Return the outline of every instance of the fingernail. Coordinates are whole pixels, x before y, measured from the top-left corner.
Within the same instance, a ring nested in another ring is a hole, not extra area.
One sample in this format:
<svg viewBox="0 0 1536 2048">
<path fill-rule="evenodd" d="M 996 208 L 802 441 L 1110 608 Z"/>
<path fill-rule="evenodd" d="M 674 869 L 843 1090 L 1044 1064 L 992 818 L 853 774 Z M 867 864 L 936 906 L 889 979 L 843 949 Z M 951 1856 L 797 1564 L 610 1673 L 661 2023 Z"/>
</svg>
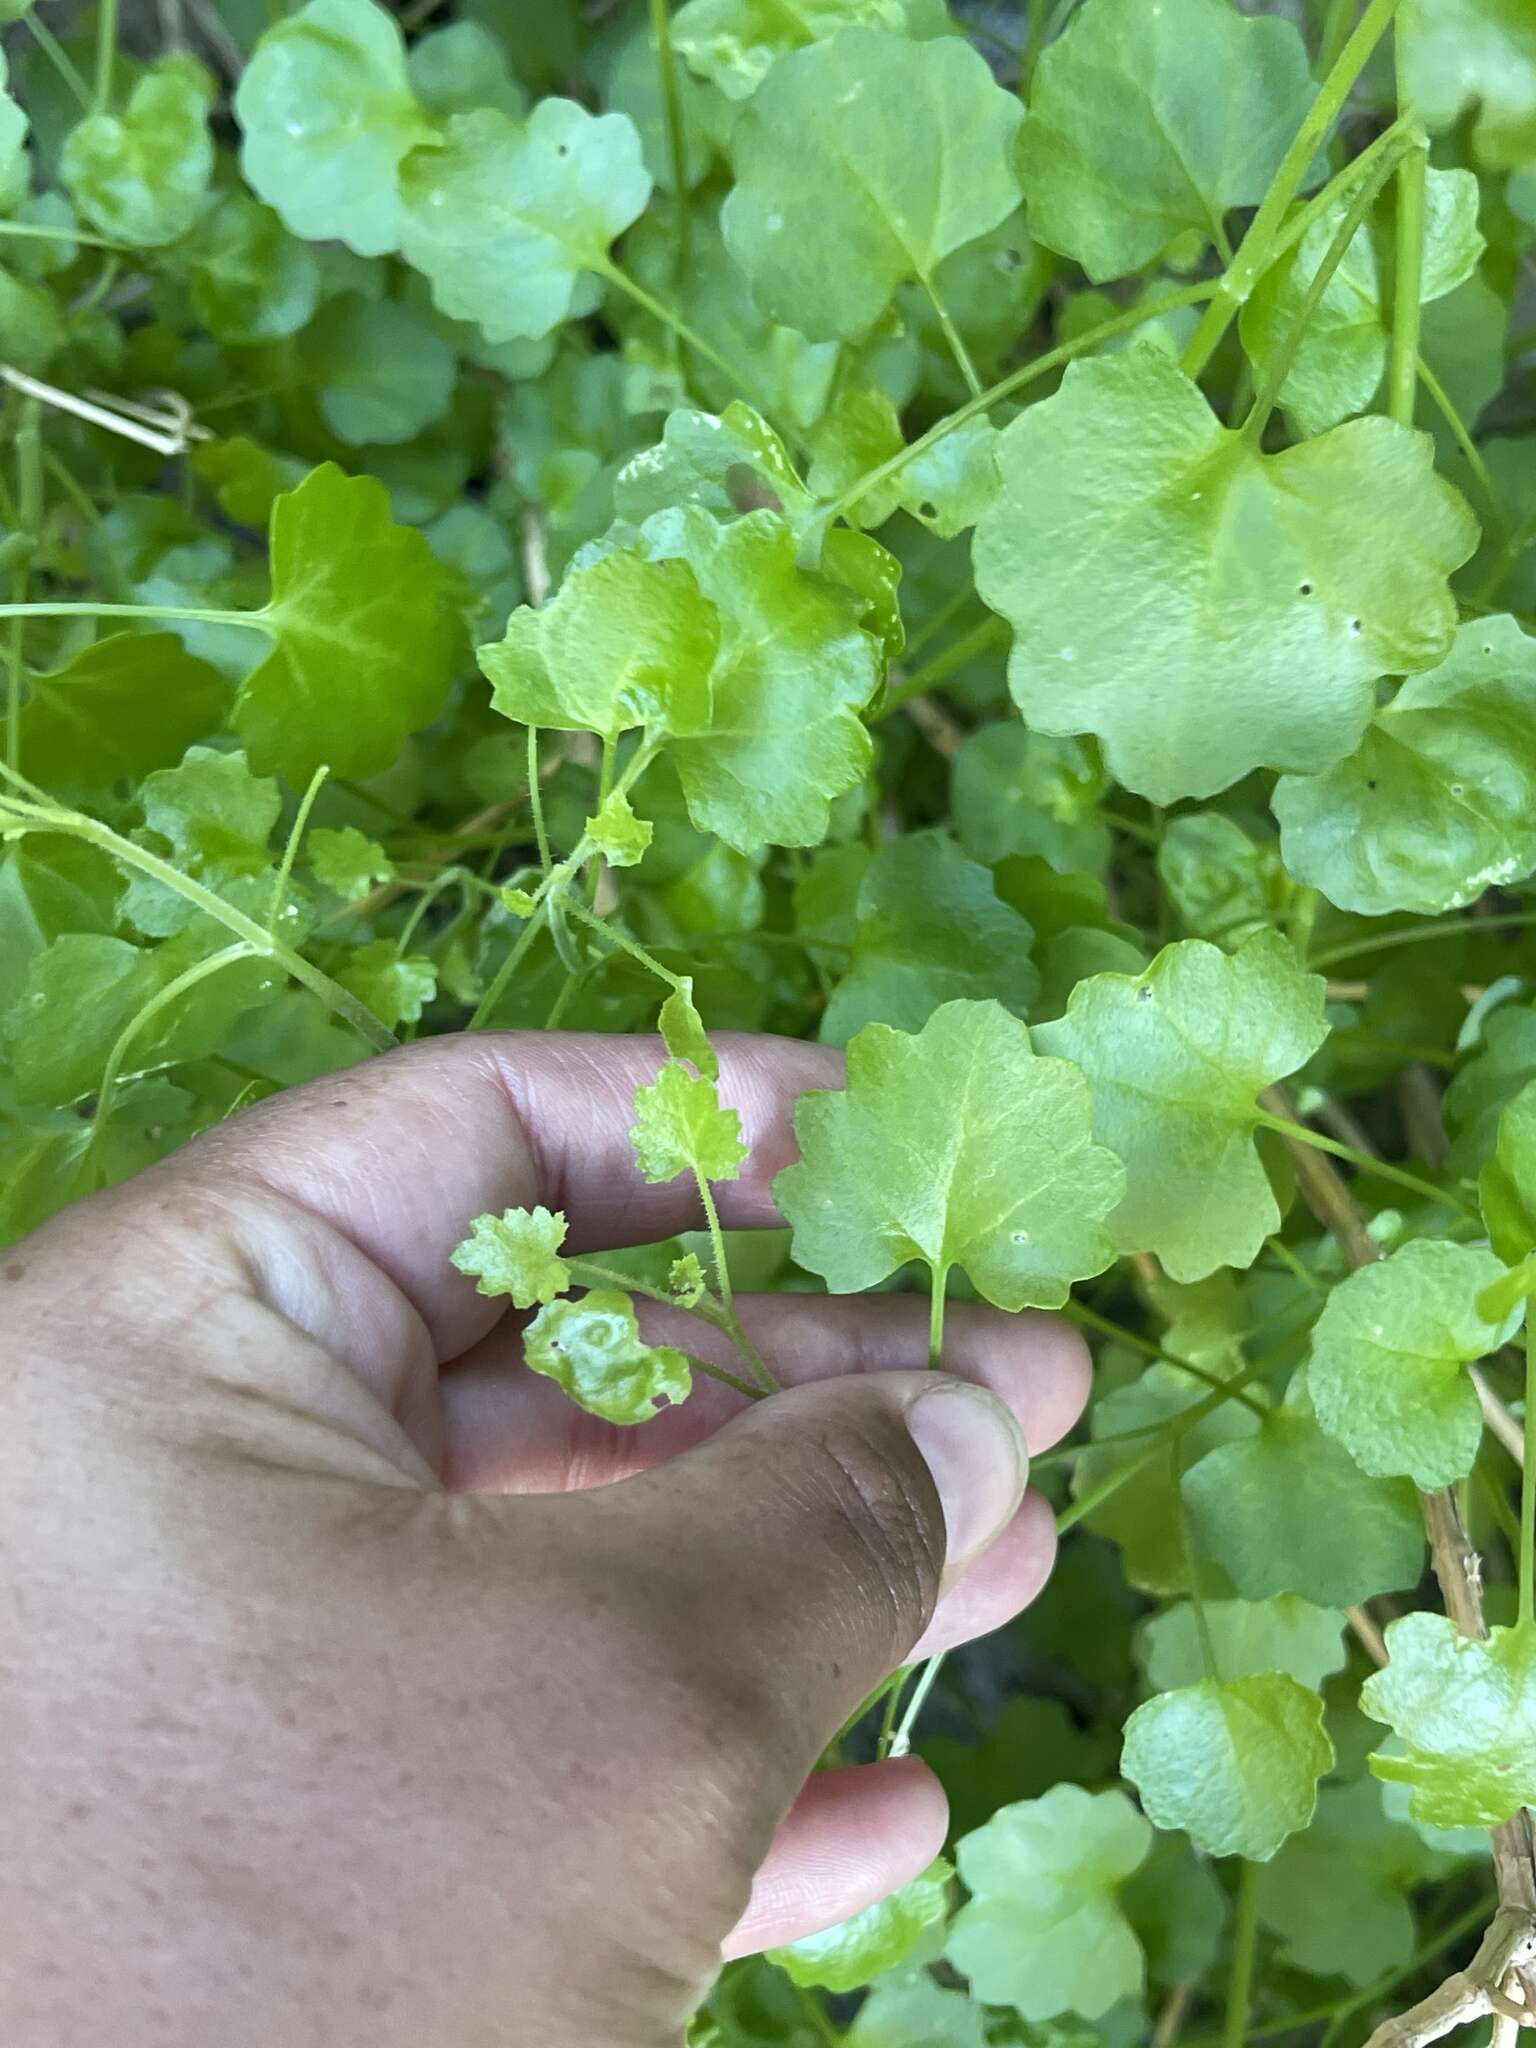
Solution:
<svg viewBox="0 0 1536 2048">
<path fill-rule="evenodd" d="M 907 1428 L 930 1470 L 945 1516 L 947 1569 L 968 1562 L 995 1540 L 1012 1519 L 1024 1494 L 1029 1461 L 1022 1433 L 1007 1406 L 981 1388 L 948 1381 L 920 1394 L 906 1414 Z"/>
</svg>

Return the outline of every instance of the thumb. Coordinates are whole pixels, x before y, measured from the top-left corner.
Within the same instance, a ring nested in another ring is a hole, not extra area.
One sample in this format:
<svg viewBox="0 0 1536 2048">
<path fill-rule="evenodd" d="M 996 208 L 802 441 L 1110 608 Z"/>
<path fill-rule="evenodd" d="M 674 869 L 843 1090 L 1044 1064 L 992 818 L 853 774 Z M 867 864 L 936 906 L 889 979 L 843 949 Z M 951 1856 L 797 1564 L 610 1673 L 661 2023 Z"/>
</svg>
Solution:
<svg viewBox="0 0 1536 2048">
<path fill-rule="evenodd" d="M 928 1626 L 941 1590 L 1006 1529 L 1022 1501 L 1029 1463 L 1024 1438 L 1009 1408 L 984 1388 L 929 1372 L 889 1372 L 804 1385 L 756 1405 L 700 1446 L 619 1489 L 645 1525 L 638 1554 L 701 1561 L 671 1588 L 673 1612 L 708 1645 L 712 1667 L 729 1676 L 730 1698 L 749 1718 L 759 1759 L 767 1736 L 781 1748 L 785 1783 L 796 1786 L 862 1700 L 903 1662 Z"/>
</svg>

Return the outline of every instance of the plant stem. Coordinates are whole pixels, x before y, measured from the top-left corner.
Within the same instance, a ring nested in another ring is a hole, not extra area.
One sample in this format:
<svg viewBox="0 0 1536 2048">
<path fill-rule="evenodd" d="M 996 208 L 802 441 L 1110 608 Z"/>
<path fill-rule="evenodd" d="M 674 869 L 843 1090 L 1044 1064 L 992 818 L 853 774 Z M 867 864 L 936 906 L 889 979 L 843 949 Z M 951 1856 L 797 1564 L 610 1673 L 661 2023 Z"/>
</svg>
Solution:
<svg viewBox="0 0 1536 2048">
<path fill-rule="evenodd" d="M 1474 476 L 1500 530 L 1505 526 L 1503 505 L 1485 461 L 1460 413 L 1439 379 L 1420 354 L 1416 367 L 1417 378 L 1440 413 Z"/>
<path fill-rule="evenodd" d="M 17 515 L 20 532 L 35 540 L 42 521 L 43 501 L 41 454 L 40 407 L 36 398 L 21 399 L 21 415 L 15 436 L 17 471 Z M 12 772 L 20 768 L 21 699 L 25 666 L 25 624 L 21 616 L 13 616 L 8 637 L 5 760 Z M 24 559 L 14 570 L 12 589 L 16 603 L 25 603 L 30 577 L 30 563 Z"/>
<path fill-rule="evenodd" d="M 1536 1326 L 1527 1303 L 1526 1338 L 1526 1359 L 1523 1426 L 1524 1436 L 1520 1513 L 1518 1622 L 1528 1629 L 1536 1618 Z"/>
<path fill-rule="evenodd" d="M 93 1148 L 108 1121 L 125 1059 L 132 1042 L 153 1019 L 187 991 L 239 960 L 255 957 L 252 947 L 244 941 L 239 941 L 193 964 L 152 996 L 121 1031 L 110 1052 L 99 1087 L 89 1146 Z"/>
<path fill-rule="evenodd" d="M 279 922 L 285 905 L 287 891 L 303 834 L 315 801 L 330 771 L 328 765 L 322 764 L 315 771 L 300 803 L 286 843 L 274 889 L 267 927 L 269 936 L 275 941 Z"/>
<path fill-rule="evenodd" d="M 923 1667 L 885 1755 L 893 1761 L 910 1753 L 913 1728 L 944 1663 L 946 1654 L 942 1651 L 930 1659 Z"/>
<path fill-rule="evenodd" d="M 1243 1858 L 1239 1872 L 1233 1954 L 1221 2048 L 1243 2048 L 1251 2002 L 1257 1930 L 1258 1886 L 1258 1865 Z"/>
<path fill-rule="evenodd" d="M 675 310 L 665 305 L 615 264 L 606 260 L 593 266 L 601 276 L 631 297 L 643 309 L 713 366 L 750 399 L 755 395 L 751 380 L 681 318 Z"/>
<path fill-rule="evenodd" d="M 1195 1622 L 1203 1669 L 1206 1677 L 1219 1683 L 1221 1675 L 1205 1602 L 1200 1585 L 1198 1565 L 1191 1536 L 1188 1513 L 1180 1485 L 1176 1492 L 1180 1544 L 1189 1584 L 1189 1599 Z"/>
<path fill-rule="evenodd" d="M 1498 913 L 1473 920 L 1464 917 L 1446 918 L 1329 949 L 1310 961 L 1313 972 L 1377 951 L 1447 936 L 1479 937 L 1490 931 L 1536 926 L 1536 912 Z"/>
<path fill-rule="evenodd" d="M 572 900 L 565 905 L 568 913 L 636 960 L 671 990 L 682 988 L 682 979 L 663 966 L 646 948 L 610 923 L 589 910 L 578 901 Z"/>
<path fill-rule="evenodd" d="M 538 727 L 530 725 L 527 730 L 527 770 L 531 812 L 542 875 L 547 877 L 552 866 L 539 774 Z"/>
<path fill-rule="evenodd" d="M 1123 312 L 1029 362 L 941 420 L 919 438 L 849 485 L 822 509 L 828 523 L 887 480 L 918 455 L 926 452 L 949 434 L 1081 354 L 1089 352 L 1102 341 L 1141 326 L 1168 313 L 1211 299 L 1218 286 L 1208 280 L 1185 287 L 1157 301 Z"/>
<path fill-rule="evenodd" d="M 42 224 L 0 220 L 0 237 L 45 241 L 63 245 L 91 247 L 115 254 L 126 253 L 125 246 L 76 228 L 64 229 Z"/>
<path fill-rule="evenodd" d="M 91 601 L 79 602 L 50 602 L 0 605 L 0 618 L 93 618 L 164 619 L 249 628 L 275 638 L 277 633 L 271 623 L 259 612 L 133 604 L 109 604 Z"/>
<path fill-rule="evenodd" d="M 612 790 L 616 760 L 616 741 L 611 734 L 603 738 L 600 768 L 597 810 L 601 810 L 606 803 Z M 590 910 L 596 905 L 605 863 L 604 857 L 599 851 L 589 862 L 585 879 L 586 905 Z"/>
<path fill-rule="evenodd" d="M 1391 1181 L 1427 1200 L 1452 1206 L 1471 1217 L 1474 1213 L 1463 1200 L 1447 1190 L 1438 1188 L 1389 1162 L 1361 1153 L 1354 1147 L 1319 1133 L 1307 1126 L 1261 1108 L 1256 1115 L 1260 1125 L 1296 1142 L 1305 1144 L 1347 1161 L 1359 1170 Z"/>
<path fill-rule="evenodd" d="M 111 105 L 118 37 L 118 0 L 98 0 L 98 11 L 94 85 L 91 108 L 97 115 L 108 111 Z"/>
<path fill-rule="evenodd" d="M 121 864 L 145 874 L 174 891 L 247 944 L 257 956 L 272 959 L 380 1052 L 393 1049 L 397 1043 L 393 1033 L 355 996 L 285 943 L 273 939 L 260 925 L 220 897 L 146 849 L 120 837 L 108 827 L 87 815 L 0 797 L 0 822 L 14 830 L 51 832 L 95 845 Z"/>
<path fill-rule="evenodd" d="M 1143 1355 L 1181 1371 L 1210 1388 L 1225 1391 L 1228 1384 L 1220 1376 L 1169 1352 L 1147 1338 L 1075 1300 L 1070 1300 L 1060 1312 L 1068 1320 L 1128 1346 Z M 1268 1412 L 1262 1403 L 1247 1393 L 1240 1392 L 1235 1396 L 1261 1416 Z"/>
<path fill-rule="evenodd" d="M 1383 159 L 1359 188 L 1308 285 L 1301 304 L 1282 345 L 1269 366 L 1241 432 L 1256 447 L 1289 376 L 1311 322 L 1335 274 L 1392 173 L 1391 159 Z"/>
<path fill-rule="evenodd" d="M 660 76 L 670 159 L 673 173 L 678 216 L 677 255 L 677 274 L 686 273 L 691 253 L 691 226 L 684 119 L 676 59 L 671 34 L 670 0 L 650 0 L 650 14 Z"/>
<path fill-rule="evenodd" d="M 709 1298 L 688 1308 L 665 1291 L 639 1279 L 586 1258 L 573 1258 L 567 1262 L 581 1286 L 617 1289 L 641 1295 L 660 1304 L 694 1316 L 731 1339 L 756 1379 L 756 1385 L 696 1359 L 702 1369 L 752 1400 L 758 1400 L 782 1390 L 742 1328 L 738 1314 Z"/>
<path fill-rule="evenodd" d="M 876 720 L 890 716 L 945 679 L 976 656 L 995 646 L 1006 644 L 1010 637 L 1010 630 L 1005 621 L 995 616 L 988 616 L 921 667 L 887 690 L 875 713 Z"/>
<path fill-rule="evenodd" d="M 950 351 L 973 400 L 981 397 L 983 389 L 968 349 L 946 306 L 929 277 L 921 273 L 919 280 L 937 318 Z"/>
<path fill-rule="evenodd" d="M 717 1208 L 707 1176 L 696 1167 L 695 1177 L 706 1218 L 719 1297 L 728 1314 L 734 1315 L 734 1297 L 727 1256 Z"/>
<path fill-rule="evenodd" d="M 930 1303 L 928 1368 L 932 1371 L 941 1371 L 947 1284 L 947 1268 L 936 1264 L 930 1270 Z"/>
<path fill-rule="evenodd" d="M 1401 161 L 1397 170 L 1397 204 L 1394 301 L 1387 383 L 1387 408 L 1390 417 L 1401 426 L 1412 426 L 1416 399 L 1424 257 L 1428 138 L 1417 138 L 1417 144 Z M 1400 32 L 1395 40 L 1394 60 L 1399 121 L 1408 117 L 1403 74 L 1403 40 Z"/>
<path fill-rule="evenodd" d="M 1325 141 L 1368 59 L 1391 22 L 1400 0 L 1372 0 L 1327 74 L 1239 248 L 1234 263 L 1228 267 L 1182 360 L 1185 373 L 1197 379 L 1206 368 L 1237 312 L 1271 262 L 1284 218 L 1320 145 Z"/>
<path fill-rule="evenodd" d="M 91 91 L 76 65 L 38 15 L 36 7 L 31 6 L 23 18 L 38 47 L 85 111 L 91 110 Z"/>
</svg>

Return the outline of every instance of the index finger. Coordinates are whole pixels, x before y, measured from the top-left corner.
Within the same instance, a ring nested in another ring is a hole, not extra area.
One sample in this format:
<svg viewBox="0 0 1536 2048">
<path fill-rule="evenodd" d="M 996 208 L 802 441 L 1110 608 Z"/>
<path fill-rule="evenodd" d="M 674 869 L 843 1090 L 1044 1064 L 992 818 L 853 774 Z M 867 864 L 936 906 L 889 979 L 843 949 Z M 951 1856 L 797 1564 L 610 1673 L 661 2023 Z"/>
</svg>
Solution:
<svg viewBox="0 0 1536 2048">
<path fill-rule="evenodd" d="M 703 1208 L 691 1177 L 653 1187 L 639 1174 L 629 1140 L 635 1089 L 654 1080 L 667 1055 L 659 1037 L 513 1032 L 433 1038 L 274 1097 L 210 1132 L 156 1172 L 197 1170 L 258 1184 L 339 1231 L 397 1285 L 426 1324 L 440 1360 L 455 1356 L 495 1324 L 505 1306 L 477 1296 L 449 1264 L 450 1254 L 478 1213 L 539 1204 L 568 1213 L 571 1252 L 635 1245 L 703 1226 Z M 748 1155 L 740 1178 L 716 1190 L 721 1220 L 728 1229 L 762 1228 L 779 1223 L 770 1192 L 774 1175 L 797 1156 L 790 1113 L 800 1092 L 841 1085 L 843 1059 L 831 1049 L 760 1034 L 719 1033 L 721 1101 L 739 1111 Z"/>
</svg>

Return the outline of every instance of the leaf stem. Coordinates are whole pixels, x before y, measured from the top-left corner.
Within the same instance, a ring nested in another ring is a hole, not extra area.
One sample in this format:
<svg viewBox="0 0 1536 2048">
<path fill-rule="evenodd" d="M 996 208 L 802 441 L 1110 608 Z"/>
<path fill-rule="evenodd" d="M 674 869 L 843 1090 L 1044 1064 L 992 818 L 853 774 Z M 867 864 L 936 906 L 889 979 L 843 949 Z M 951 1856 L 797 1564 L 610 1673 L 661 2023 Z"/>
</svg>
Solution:
<svg viewBox="0 0 1536 2048">
<path fill-rule="evenodd" d="M 717 1208 L 707 1176 L 696 1166 L 694 1173 L 705 1215 L 710 1241 L 718 1294 L 726 1311 L 734 1316 L 734 1297 L 727 1256 Z"/>
<path fill-rule="evenodd" d="M 674 182 L 678 221 L 676 270 L 679 275 L 686 272 L 691 256 L 691 224 L 684 119 L 676 57 L 671 34 L 670 0 L 650 0 L 651 22 L 661 83 L 669 152 Z"/>
<path fill-rule="evenodd" d="M 35 539 L 41 525 L 43 506 L 41 455 L 40 407 L 36 398 L 23 398 L 15 439 L 17 469 L 18 529 L 24 534 Z M 14 773 L 20 766 L 22 690 L 25 667 L 25 622 L 20 616 L 13 616 L 8 636 L 5 761 Z M 30 579 L 30 562 L 23 558 L 13 574 L 13 596 L 19 604 L 25 601 Z"/>
<path fill-rule="evenodd" d="M 1142 1355 L 1181 1371 L 1212 1389 L 1226 1390 L 1228 1382 L 1204 1368 L 1169 1352 L 1149 1339 L 1075 1300 L 1068 1300 L 1061 1312 L 1066 1319 L 1134 1349 Z M 1245 1391 L 1235 1396 L 1261 1417 L 1268 1412 L 1262 1403 Z"/>
<path fill-rule="evenodd" d="M 92 109 L 97 115 L 108 111 L 111 105 L 118 38 L 118 0 L 99 0 Z"/>
<path fill-rule="evenodd" d="M 275 940 L 253 919 L 143 847 L 122 838 L 105 825 L 85 814 L 0 796 L 0 824 L 13 830 L 50 832 L 91 843 L 126 867 L 133 868 L 166 886 L 248 944 L 257 956 L 271 959 L 362 1036 L 379 1053 L 396 1047 L 396 1037 L 359 999 L 282 941 Z"/>
<path fill-rule="evenodd" d="M 120 1033 L 111 1050 L 100 1082 L 88 1150 L 94 1147 L 109 1118 L 124 1062 L 132 1042 L 154 1018 L 189 990 L 239 960 L 256 957 L 250 943 L 239 941 L 194 963 L 148 999 Z"/>
<path fill-rule="evenodd" d="M 43 224 L 0 220 L 0 237 L 43 241 L 63 245 L 91 247 L 115 254 L 127 253 L 124 246 L 79 229 L 64 229 Z"/>
<path fill-rule="evenodd" d="M 1416 370 L 1417 379 L 1441 415 L 1474 476 L 1501 531 L 1506 527 L 1503 505 L 1483 456 L 1454 402 L 1421 354 L 1417 359 Z"/>
<path fill-rule="evenodd" d="M 1251 2003 L 1257 1932 L 1258 1900 L 1258 1865 L 1242 1858 L 1239 1869 L 1233 1954 L 1222 2038 L 1222 2048 L 1243 2048 Z"/>
<path fill-rule="evenodd" d="M 1007 623 L 999 617 L 991 614 L 924 665 L 887 690 L 874 715 L 877 721 L 893 714 L 951 675 L 969 661 L 992 647 L 1006 644 L 1011 636 Z"/>
<path fill-rule="evenodd" d="M 315 771 L 298 807 L 285 847 L 275 884 L 267 925 L 269 937 L 275 941 L 279 922 L 285 906 L 287 891 L 305 828 L 314 804 L 330 772 L 328 764 L 321 764 Z"/>
<path fill-rule="evenodd" d="M 1408 929 L 1384 933 L 1380 936 L 1332 948 L 1313 958 L 1309 965 L 1315 972 L 1376 951 L 1448 936 L 1480 937 L 1488 931 L 1536 926 L 1536 912 L 1517 913 L 1497 913 L 1472 920 L 1461 916 L 1431 921 Z"/>
<path fill-rule="evenodd" d="M 685 321 L 674 309 L 667 306 L 610 260 L 606 259 L 593 266 L 601 276 L 624 292 L 654 318 L 718 370 L 750 399 L 755 396 L 754 386 L 749 378 Z"/>
<path fill-rule="evenodd" d="M 1526 1354 L 1523 1427 L 1524 1434 L 1520 1513 L 1518 1623 L 1528 1629 L 1536 1619 L 1536 1327 L 1528 1302 L 1525 1339 Z"/>
<path fill-rule="evenodd" d="M 1237 252 L 1234 263 L 1228 267 L 1183 357 L 1183 369 L 1196 380 L 1208 365 L 1237 312 L 1271 261 L 1286 212 L 1299 189 L 1315 154 L 1332 129 L 1370 55 L 1393 19 L 1400 0 L 1373 0 L 1329 70 Z"/>
<path fill-rule="evenodd" d="M 77 66 L 40 18 L 35 5 L 28 8 L 23 18 L 38 47 L 85 111 L 91 110 L 91 92 Z"/>
<path fill-rule="evenodd" d="M 915 457 L 927 451 L 952 432 L 1081 354 L 1089 352 L 1101 342 L 1132 330 L 1166 314 L 1210 300 L 1218 287 L 1213 281 L 1202 281 L 1182 288 L 1153 303 L 1130 308 L 1032 360 L 935 424 L 916 440 L 849 485 L 822 509 L 828 523 L 890 478 Z"/>
<path fill-rule="evenodd" d="M 1312 1130 L 1309 1126 L 1260 1108 L 1256 1113 L 1259 1124 L 1287 1138 L 1344 1159 L 1362 1172 L 1389 1180 L 1431 1202 L 1447 1204 L 1470 1216 L 1475 1214 L 1461 1198 L 1424 1180 L 1389 1162 L 1367 1155 L 1350 1145 Z"/>
<path fill-rule="evenodd" d="M 276 629 L 261 613 L 240 611 L 151 605 L 102 603 L 94 601 L 72 602 L 46 602 L 0 605 L 0 618 L 91 618 L 163 619 L 250 628 L 276 638 Z"/>
<path fill-rule="evenodd" d="M 1390 417 L 1400 425 L 1412 427 L 1416 397 L 1424 258 L 1428 138 L 1422 138 L 1398 164 L 1394 300 L 1387 384 L 1387 409 Z M 1399 120 L 1408 115 L 1403 73 L 1403 40 L 1400 32 L 1395 41 L 1394 59 Z"/>
<path fill-rule="evenodd" d="M 928 1368 L 932 1371 L 941 1371 L 948 1267 L 936 1264 L 930 1268 L 930 1306 Z"/>
<path fill-rule="evenodd" d="M 552 864 L 546 822 L 543 808 L 538 745 L 538 727 L 530 725 L 527 729 L 527 771 L 531 812 L 542 875 L 548 877 Z"/>
<path fill-rule="evenodd" d="M 981 397 L 983 390 L 973 361 L 962 337 L 947 307 L 929 276 L 920 272 L 919 280 L 939 323 L 949 349 L 973 400 Z"/>
<path fill-rule="evenodd" d="M 617 948 L 636 959 L 640 964 L 672 990 L 679 990 L 683 985 L 682 978 L 674 974 L 657 960 L 647 949 L 609 922 L 588 909 L 578 901 L 572 900 L 566 904 L 567 913 L 607 939 Z"/>
<path fill-rule="evenodd" d="M 926 1662 L 921 1671 L 886 1752 L 887 1760 L 897 1760 L 909 1754 L 914 1726 L 945 1661 L 946 1653 L 940 1652 Z"/>
</svg>

